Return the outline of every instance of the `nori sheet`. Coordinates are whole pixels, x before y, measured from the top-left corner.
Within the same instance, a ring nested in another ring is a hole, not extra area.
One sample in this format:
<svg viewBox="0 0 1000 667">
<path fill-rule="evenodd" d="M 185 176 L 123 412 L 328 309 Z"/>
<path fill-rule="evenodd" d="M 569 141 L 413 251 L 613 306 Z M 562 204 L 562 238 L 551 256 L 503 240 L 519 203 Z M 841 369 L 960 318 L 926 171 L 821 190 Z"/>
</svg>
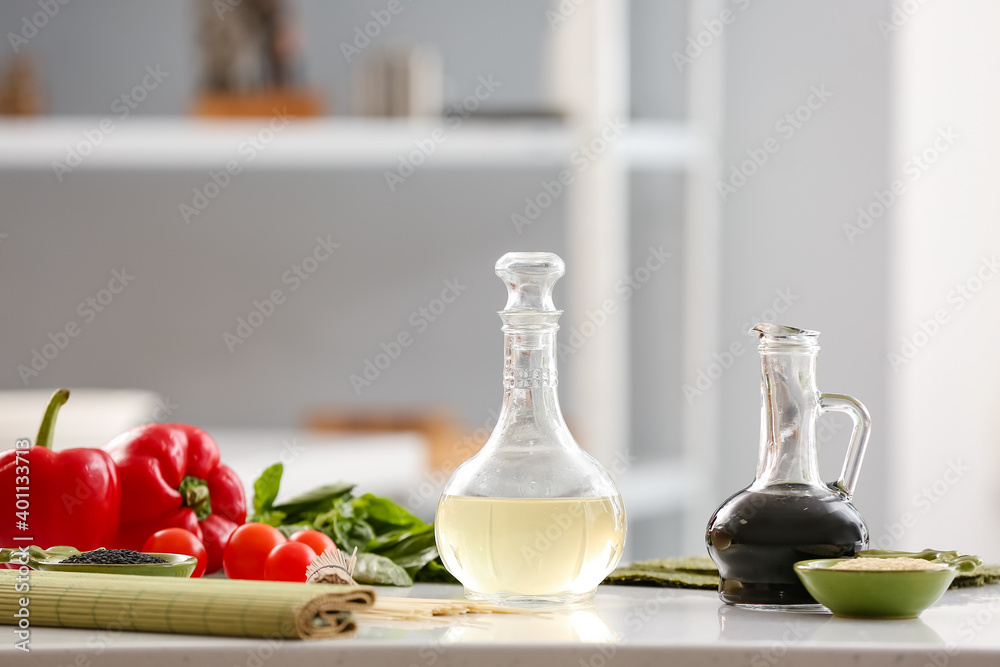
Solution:
<svg viewBox="0 0 1000 667">
<path fill-rule="evenodd" d="M 1000 566 L 996 565 L 984 565 L 976 568 L 973 572 L 967 573 L 960 572 L 952 583 L 950 588 L 978 587 L 1000 583 Z"/>
<path fill-rule="evenodd" d="M 608 576 L 603 583 L 607 585 L 628 585 L 654 587 L 717 590 L 719 583 L 718 571 L 710 557 L 687 557 L 646 560 L 619 567 Z M 958 573 L 950 588 L 978 587 L 1000 583 L 1000 565 L 984 565 L 969 573 Z"/>
<path fill-rule="evenodd" d="M 605 579 L 604 584 L 656 587 L 717 590 L 719 583 L 718 571 L 709 557 L 683 557 L 677 558 L 657 559 L 637 562 L 616 569 Z"/>
</svg>

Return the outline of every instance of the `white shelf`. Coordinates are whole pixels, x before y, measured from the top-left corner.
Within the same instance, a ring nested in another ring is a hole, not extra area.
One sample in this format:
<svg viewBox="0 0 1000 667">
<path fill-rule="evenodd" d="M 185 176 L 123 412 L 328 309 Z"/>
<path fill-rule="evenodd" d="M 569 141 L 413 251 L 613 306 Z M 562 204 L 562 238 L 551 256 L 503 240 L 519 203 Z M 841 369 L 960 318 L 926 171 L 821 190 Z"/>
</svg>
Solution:
<svg viewBox="0 0 1000 667">
<path fill-rule="evenodd" d="M 159 169 L 222 168 L 228 160 L 237 160 L 244 168 L 398 168 L 400 160 L 423 145 L 426 158 L 421 168 L 462 168 L 555 167 L 568 164 L 572 154 L 596 136 L 556 122 L 509 122 L 467 121 L 451 129 L 444 119 L 408 120 L 333 119 L 296 120 L 268 137 L 268 119 L 212 121 L 164 117 L 133 117 L 114 123 L 113 132 L 100 132 L 102 118 L 81 116 L 27 120 L 0 120 L 0 168 L 53 169 L 53 162 L 67 163 L 67 154 L 73 146 L 82 155 L 78 169 Z M 685 124 L 662 122 L 636 122 L 610 146 L 638 168 L 683 168 L 691 162 L 697 143 Z M 256 137 L 257 149 L 247 139 Z"/>
</svg>

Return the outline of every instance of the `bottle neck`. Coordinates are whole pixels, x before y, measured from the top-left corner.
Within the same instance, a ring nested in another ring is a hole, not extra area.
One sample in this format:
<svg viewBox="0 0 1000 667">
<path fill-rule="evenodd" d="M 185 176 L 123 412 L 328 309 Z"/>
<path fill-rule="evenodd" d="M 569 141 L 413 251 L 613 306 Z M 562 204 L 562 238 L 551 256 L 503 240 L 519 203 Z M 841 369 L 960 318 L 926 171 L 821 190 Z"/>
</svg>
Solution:
<svg viewBox="0 0 1000 667">
<path fill-rule="evenodd" d="M 504 394 L 502 407 L 498 422 L 507 427 L 537 430 L 540 434 L 555 429 L 566 429 L 559 403 L 557 390 L 558 376 L 556 361 L 556 326 L 536 329 L 525 329 L 504 327 Z"/>
<path fill-rule="evenodd" d="M 816 432 L 820 395 L 816 387 L 815 375 L 818 347 L 795 346 L 788 349 L 761 350 L 762 378 L 762 402 L 760 448 L 756 480 L 752 487 L 757 489 L 776 484 L 822 485 L 818 464 Z"/>
</svg>

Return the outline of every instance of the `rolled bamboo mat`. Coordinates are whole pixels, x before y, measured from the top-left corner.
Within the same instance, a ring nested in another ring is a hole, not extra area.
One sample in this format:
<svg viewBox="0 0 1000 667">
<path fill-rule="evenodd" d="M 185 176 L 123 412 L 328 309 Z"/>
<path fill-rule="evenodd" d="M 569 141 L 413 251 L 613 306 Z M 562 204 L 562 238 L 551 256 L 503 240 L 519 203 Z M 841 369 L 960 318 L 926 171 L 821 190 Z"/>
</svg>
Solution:
<svg viewBox="0 0 1000 667">
<path fill-rule="evenodd" d="M 170 577 L 32 571 L 28 576 L 29 591 L 15 592 L 17 570 L 0 570 L 0 624 L 16 624 L 21 597 L 27 598 L 31 626 L 43 626 L 249 637 L 273 637 L 317 639 L 351 635 L 357 630 L 353 612 L 373 608 L 375 596 L 373 589 L 365 587 L 219 579 L 178 579 Z"/>
</svg>

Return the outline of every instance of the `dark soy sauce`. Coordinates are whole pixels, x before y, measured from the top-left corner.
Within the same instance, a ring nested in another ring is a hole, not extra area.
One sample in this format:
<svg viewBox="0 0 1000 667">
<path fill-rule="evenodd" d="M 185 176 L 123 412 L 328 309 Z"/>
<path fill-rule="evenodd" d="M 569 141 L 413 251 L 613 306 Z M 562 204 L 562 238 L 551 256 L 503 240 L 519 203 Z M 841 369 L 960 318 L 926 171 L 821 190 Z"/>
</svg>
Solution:
<svg viewBox="0 0 1000 667">
<path fill-rule="evenodd" d="M 868 531 L 858 511 L 838 493 L 832 490 L 827 494 L 818 495 L 816 486 L 796 484 L 779 484 L 768 487 L 767 491 L 741 491 L 725 502 L 710 520 L 706 537 L 708 549 L 720 572 L 720 597 L 728 604 L 761 605 L 817 604 L 799 580 L 793 569 L 796 561 L 819 558 L 849 557 L 868 546 Z"/>
</svg>

